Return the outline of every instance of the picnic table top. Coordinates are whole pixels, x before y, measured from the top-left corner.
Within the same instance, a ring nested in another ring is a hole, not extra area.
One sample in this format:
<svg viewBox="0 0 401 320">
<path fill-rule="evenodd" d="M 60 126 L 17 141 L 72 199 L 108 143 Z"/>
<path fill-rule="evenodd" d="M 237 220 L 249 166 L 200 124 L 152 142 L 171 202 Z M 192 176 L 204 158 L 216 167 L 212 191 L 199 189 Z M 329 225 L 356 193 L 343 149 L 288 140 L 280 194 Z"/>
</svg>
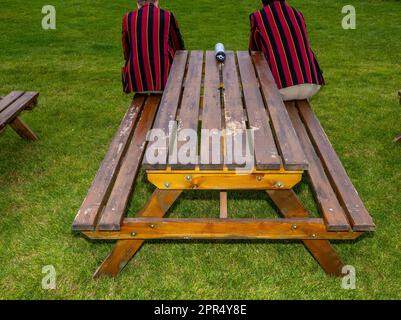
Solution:
<svg viewBox="0 0 401 320">
<path fill-rule="evenodd" d="M 252 170 L 305 170 L 308 166 L 308 162 L 266 60 L 260 52 L 237 51 L 237 52 L 227 51 L 224 65 L 217 62 L 213 51 L 177 51 L 170 74 L 153 126 L 154 132 L 164 132 L 163 136 L 153 137 L 148 144 L 143 161 L 143 168 L 150 170 L 192 170 L 196 168 L 203 170 L 215 170 L 240 168 L 244 165 L 246 150 L 252 157 Z M 187 143 L 191 132 L 195 132 L 199 140 L 194 144 Z M 246 134 L 253 134 L 252 142 Z M 242 158 L 234 155 L 238 150 Z"/>
</svg>

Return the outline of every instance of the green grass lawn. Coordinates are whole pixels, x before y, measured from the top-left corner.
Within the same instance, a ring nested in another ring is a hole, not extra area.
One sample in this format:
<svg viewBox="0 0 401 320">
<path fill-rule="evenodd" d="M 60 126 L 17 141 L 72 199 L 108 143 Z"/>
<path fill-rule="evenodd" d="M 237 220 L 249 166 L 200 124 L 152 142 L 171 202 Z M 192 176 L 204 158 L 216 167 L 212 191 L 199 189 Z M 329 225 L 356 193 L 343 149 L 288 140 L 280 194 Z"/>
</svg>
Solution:
<svg viewBox="0 0 401 320">
<path fill-rule="evenodd" d="M 311 102 L 354 183 L 377 225 L 377 232 L 354 243 L 335 243 L 335 247 L 346 263 L 355 266 L 357 274 L 357 290 L 341 290 L 340 279 L 327 277 L 302 245 L 288 242 L 155 242 L 147 243 L 117 279 L 92 280 L 91 275 L 112 248 L 112 242 L 91 242 L 71 232 L 71 225 L 131 99 L 122 94 L 120 76 L 122 61 L 120 38 L 122 14 L 135 5 L 135 1 L 42 1 L 2 0 L 0 14 L 0 96 L 14 90 L 34 90 L 40 92 L 39 106 L 31 113 L 22 116 L 40 137 L 39 142 L 27 143 L 8 128 L 0 137 L 0 299 L 19 299 L 114 299 L 203 299 L 372 299 L 401 298 L 401 145 L 391 144 L 392 139 L 401 129 L 401 110 L 395 93 L 401 88 L 401 1 L 352 0 L 357 12 L 357 30 L 343 30 L 341 26 L 341 8 L 350 1 L 317 0 L 289 2 L 302 10 L 306 18 L 311 42 L 325 74 L 328 86 Z M 231 50 L 247 49 L 249 32 L 248 14 L 259 7 L 259 0 L 164 0 L 162 5 L 176 13 L 188 49 L 210 49 L 220 40 Z M 218 194 L 214 192 L 184 193 L 169 215 L 175 217 L 190 212 L 195 216 L 218 214 Z M 232 192 L 229 196 L 229 213 L 236 217 L 250 217 L 257 212 L 274 211 L 264 193 Z M 41 27 L 41 8 L 48 3 L 57 8 L 57 31 L 44 31 Z M 153 192 L 142 173 L 130 210 L 131 216 Z M 57 290 L 48 291 L 41 289 L 42 269 L 46 265 L 54 265 L 57 272 Z M 296 188 L 309 209 L 314 207 L 307 185 L 303 184 Z"/>
</svg>

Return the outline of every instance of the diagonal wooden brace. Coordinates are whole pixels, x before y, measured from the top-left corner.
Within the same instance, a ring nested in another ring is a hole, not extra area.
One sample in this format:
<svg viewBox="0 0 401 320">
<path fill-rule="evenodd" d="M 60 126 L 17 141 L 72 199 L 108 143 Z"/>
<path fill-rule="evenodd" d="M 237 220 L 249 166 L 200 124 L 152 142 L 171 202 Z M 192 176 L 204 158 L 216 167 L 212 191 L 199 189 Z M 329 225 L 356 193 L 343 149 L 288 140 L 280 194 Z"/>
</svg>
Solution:
<svg viewBox="0 0 401 320">
<path fill-rule="evenodd" d="M 118 240 L 109 256 L 107 257 L 94 274 L 94 279 L 104 275 L 113 277 L 117 276 L 128 263 L 141 247 L 144 241 L 145 240 Z M 162 190 L 156 189 L 146 205 L 138 214 L 138 217 L 163 217 L 178 198 L 182 192 L 182 190 Z"/>
<path fill-rule="evenodd" d="M 16 132 L 19 136 L 27 140 L 32 141 L 38 140 L 38 138 L 36 134 L 18 117 L 16 117 L 10 124 L 10 125 Z"/>
<path fill-rule="evenodd" d="M 302 240 L 303 243 L 327 274 L 334 276 L 342 276 L 343 263 L 328 240 Z M 308 211 L 303 206 L 293 190 L 266 190 L 267 193 L 279 209 L 282 214 L 287 218 L 297 218 L 308 217 L 309 215 Z"/>
</svg>

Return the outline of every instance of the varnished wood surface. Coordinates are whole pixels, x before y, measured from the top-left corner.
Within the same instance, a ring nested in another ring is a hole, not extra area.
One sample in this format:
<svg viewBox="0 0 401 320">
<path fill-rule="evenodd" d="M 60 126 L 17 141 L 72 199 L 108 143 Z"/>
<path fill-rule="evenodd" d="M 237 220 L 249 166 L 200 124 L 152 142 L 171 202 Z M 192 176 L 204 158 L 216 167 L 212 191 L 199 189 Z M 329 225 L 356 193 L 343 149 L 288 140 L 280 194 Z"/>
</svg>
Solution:
<svg viewBox="0 0 401 320">
<path fill-rule="evenodd" d="M 139 120 L 123 161 L 109 198 L 106 204 L 98 225 L 98 230 L 119 230 L 121 222 L 123 218 L 131 196 L 136 178 L 139 170 L 146 144 L 146 137 L 147 133 L 151 128 L 160 100 L 160 96 L 151 96 L 146 99 L 143 107 L 143 111 Z"/>
<path fill-rule="evenodd" d="M 135 126 L 140 115 L 143 105 L 146 99 L 145 95 L 136 95 L 124 117 L 118 130 L 99 169 L 95 178 L 79 210 L 73 223 L 72 229 L 77 231 L 82 230 L 95 230 L 98 219 L 98 216 L 107 201 L 119 171 L 120 166 L 134 131 Z"/>
<path fill-rule="evenodd" d="M 90 232 L 84 232 L 87 236 L 93 239 L 112 239 L 116 240 L 141 239 L 247 239 L 294 239 L 298 240 L 307 239 L 311 240 L 326 239 L 350 240 L 359 237 L 361 233 L 353 232 L 328 232 L 322 219 L 317 218 L 269 219 L 165 219 L 151 218 L 126 218 L 119 231 L 113 232 L 104 232 L 100 231 Z"/>
<path fill-rule="evenodd" d="M 278 170 L 283 167 L 287 170 L 305 170 L 308 165 L 281 97 L 264 57 L 255 55 L 253 59 L 248 52 L 239 52 L 227 51 L 225 64 L 216 63 L 214 52 L 193 51 L 189 53 L 183 50 L 175 59 L 153 128 L 165 133 L 167 151 L 160 159 L 163 163 L 151 164 L 144 158 L 144 167 L 149 170 L 165 170 L 168 165 L 175 170 L 192 169 L 198 165 L 202 170 L 220 169 L 224 166 L 234 170 L 245 166 L 245 159 L 252 168 L 262 170 L 267 169 Z M 200 148 L 192 153 L 195 157 L 188 164 L 179 158 L 167 156 L 176 153 L 185 142 L 171 140 L 168 124 L 175 119 L 178 125 L 178 132 L 188 129 L 198 131 L 198 119 L 202 122 L 202 129 L 214 130 L 221 134 L 220 145 L 211 145 L 212 138 L 203 136 L 198 132 L 198 139 L 202 140 Z M 251 130 L 254 134 L 253 145 L 249 144 Z M 211 154 L 217 154 L 219 159 L 212 161 Z M 152 141 L 148 147 L 150 153 L 154 151 Z M 200 104 L 203 103 L 203 109 L 200 113 Z M 208 160 L 205 164 L 198 160 Z"/>
<path fill-rule="evenodd" d="M 297 106 L 301 117 L 309 136 L 331 182 L 332 187 L 336 193 L 337 197 L 344 209 L 354 231 L 372 231 L 376 228 L 372 219 L 345 170 L 342 164 L 330 142 L 319 121 L 306 100 L 297 101 Z"/>
<path fill-rule="evenodd" d="M 343 209 L 340 204 L 334 191 L 330 184 L 330 182 L 325 173 L 323 167 L 312 145 L 305 128 L 303 125 L 296 107 L 296 103 L 294 101 L 285 103 L 291 119 L 309 163 L 309 168 L 307 172 L 318 207 L 324 218 L 329 231 L 347 231 L 351 229 Z"/>
</svg>

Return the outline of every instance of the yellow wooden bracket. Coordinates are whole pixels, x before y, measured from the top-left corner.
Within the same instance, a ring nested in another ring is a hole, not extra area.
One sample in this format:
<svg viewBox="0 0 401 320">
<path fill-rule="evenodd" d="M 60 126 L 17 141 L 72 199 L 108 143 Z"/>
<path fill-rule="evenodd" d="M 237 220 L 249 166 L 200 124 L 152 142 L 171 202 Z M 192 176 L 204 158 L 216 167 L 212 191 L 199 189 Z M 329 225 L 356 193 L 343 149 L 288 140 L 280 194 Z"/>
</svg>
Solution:
<svg viewBox="0 0 401 320">
<path fill-rule="evenodd" d="M 303 171 L 287 171 L 283 169 L 279 170 L 253 170 L 246 172 L 225 169 L 221 170 L 200 170 L 198 166 L 193 170 L 171 170 L 171 167 L 164 170 L 151 170 L 147 171 L 148 180 L 159 189 L 188 190 L 188 189 L 209 190 L 257 190 L 280 189 L 290 189 L 300 182 L 302 178 Z"/>
</svg>

